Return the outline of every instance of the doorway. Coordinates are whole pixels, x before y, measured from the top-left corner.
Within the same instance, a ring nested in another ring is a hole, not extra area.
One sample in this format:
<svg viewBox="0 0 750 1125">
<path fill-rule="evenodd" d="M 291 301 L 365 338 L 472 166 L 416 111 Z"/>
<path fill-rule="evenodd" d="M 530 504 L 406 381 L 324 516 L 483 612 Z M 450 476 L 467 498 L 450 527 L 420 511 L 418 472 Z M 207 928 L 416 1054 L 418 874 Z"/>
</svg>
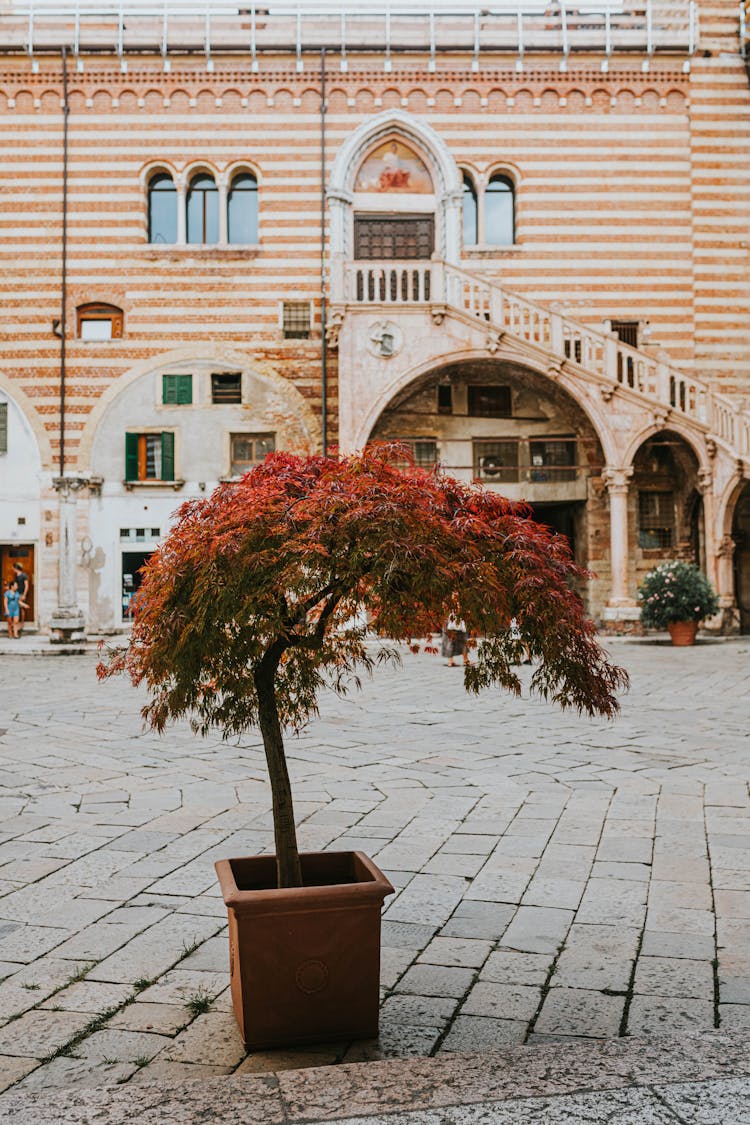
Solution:
<svg viewBox="0 0 750 1125">
<path fill-rule="evenodd" d="M 434 216 L 430 214 L 399 215 L 395 214 L 357 214 L 354 219 L 354 240 L 355 260 L 429 260 L 434 250 Z"/>
<path fill-rule="evenodd" d="M 585 502 L 569 502 L 565 503 L 538 503 L 533 505 L 532 512 L 532 518 L 537 522 L 547 526 L 557 533 L 565 536 L 568 540 L 573 558 L 577 560 L 576 548 L 578 544 L 578 530 L 581 517 L 585 508 Z"/>
<path fill-rule="evenodd" d="M 33 544 L 0 544 L 0 570 L 3 586 L 3 593 L 8 582 L 12 581 L 14 577 L 14 564 L 20 564 L 28 577 L 26 596 L 25 600 L 29 603 L 29 608 L 22 612 L 22 623 L 28 626 L 34 626 L 36 621 L 35 588 L 35 549 Z"/>
<path fill-rule="evenodd" d="M 131 601 L 141 585 L 142 579 L 142 568 L 152 554 L 152 550 L 146 551 L 127 551 L 122 553 L 121 587 L 121 606 L 123 623 L 128 623 L 132 618 Z"/>
<path fill-rule="evenodd" d="M 750 633 L 750 485 L 745 485 L 735 508 L 732 530 L 732 537 L 735 543 L 734 562 L 735 595 L 740 618 L 740 629 L 742 633 Z"/>
</svg>

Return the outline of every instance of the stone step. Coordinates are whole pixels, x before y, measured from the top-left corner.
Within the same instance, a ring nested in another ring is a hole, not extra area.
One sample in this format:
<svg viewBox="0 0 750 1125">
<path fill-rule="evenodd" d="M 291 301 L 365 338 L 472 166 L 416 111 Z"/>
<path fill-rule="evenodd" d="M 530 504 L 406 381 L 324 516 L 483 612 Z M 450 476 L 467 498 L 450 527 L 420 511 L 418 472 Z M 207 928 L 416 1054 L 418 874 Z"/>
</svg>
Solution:
<svg viewBox="0 0 750 1125">
<path fill-rule="evenodd" d="M 699 1122 L 709 1125 L 741 1125 L 750 1121 L 750 1042 L 746 1034 L 717 1031 L 694 1036 L 547 1043 L 472 1054 L 455 1054 L 283 1071 L 256 1077 L 233 1076 L 174 1082 L 133 1081 L 121 1086 L 58 1089 L 49 1093 L 9 1093 L 0 1099 L 0 1120 L 19 1125 L 117 1125 L 134 1120 L 140 1125 L 233 1125 L 310 1125 L 325 1122 L 341 1125 L 569 1125 L 575 1122 L 618 1121 L 618 1125 Z"/>
</svg>

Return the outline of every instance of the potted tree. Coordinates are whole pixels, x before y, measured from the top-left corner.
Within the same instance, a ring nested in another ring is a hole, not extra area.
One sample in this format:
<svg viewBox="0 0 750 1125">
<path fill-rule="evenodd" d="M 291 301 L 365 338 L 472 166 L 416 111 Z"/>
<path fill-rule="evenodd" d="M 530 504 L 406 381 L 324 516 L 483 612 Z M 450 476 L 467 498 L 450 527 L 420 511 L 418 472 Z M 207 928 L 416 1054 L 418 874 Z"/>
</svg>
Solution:
<svg viewBox="0 0 750 1125">
<path fill-rule="evenodd" d="M 699 621 L 718 612 L 719 604 L 717 596 L 709 580 L 697 566 L 683 561 L 670 561 L 662 564 L 648 573 L 639 588 L 638 597 L 641 603 L 641 621 L 644 627 L 669 631 L 673 646 L 694 645 Z"/>
<path fill-rule="evenodd" d="M 380 637 L 396 641 L 429 636 L 453 610 L 481 638 L 475 662 L 465 668 L 465 687 L 474 693 L 495 683 L 517 694 L 522 690 L 517 672 L 523 644 L 536 662 L 531 689 L 565 707 L 612 717 L 617 710 L 616 691 L 627 684 L 626 674 L 608 661 L 570 583 L 579 574 L 564 539 L 530 520 L 526 509 L 493 493 L 404 465 L 404 447 L 384 446 L 346 457 L 301 458 L 277 453 L 238 481 L 220 485 L 211 496 L 185 503 L 171 532 L 150 559 L 137 597 L 131 643 L 99 667 L 101 677 L 124 671 L 150 691 L 142 716 L 159 733 L 171 720 L 190 715 L 196 730 L 236 737 L 256 725 L 261 730 L 271 787 L 276 855 L 229 858 L 216 865 L 229 916 L 230 968 L 234 1009 L 247 1046 L 262 1047 L 343 1037 L 372 1037 L 377 1033 L 380 915 L 383 898 L 394 889 L 363 853 L 299 853 L 282 729 L 300 727 L 315 712 L 317 692 L 325 685 L 341 693 L 380 660 L 397 658 L 396 648 L 370 647 L 365 612 Z"/>
</svg>

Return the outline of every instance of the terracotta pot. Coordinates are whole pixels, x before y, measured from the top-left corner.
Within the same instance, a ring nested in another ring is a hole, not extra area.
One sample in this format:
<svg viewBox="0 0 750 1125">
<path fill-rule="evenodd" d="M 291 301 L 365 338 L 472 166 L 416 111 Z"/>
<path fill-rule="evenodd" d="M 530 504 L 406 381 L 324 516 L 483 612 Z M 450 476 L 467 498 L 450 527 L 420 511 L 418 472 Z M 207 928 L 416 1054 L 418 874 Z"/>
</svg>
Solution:
<svg viewBox="0 0 750 1125">
<path fill-rule="evenodd" d="M 671 638 L 673 646 L 694 646 L 698 627 L 698 622 L 694 620 L 688 620 L 669 623 L 668 628 Z"/>
<path fill-rule="evenodd" d="M 349 1038 L 376 1038 L 378 1031 L 381 909 L 384 898 L 395 890 L 375 864 L 361 852 L 301 853 L 303 888 L 278 889 L 275 856 L 259 856 L 222 860 L 215 864 L 229 918 L 230 974 L 233 1007 L 246 1047 L 255 1049 Z"/>
</svg>

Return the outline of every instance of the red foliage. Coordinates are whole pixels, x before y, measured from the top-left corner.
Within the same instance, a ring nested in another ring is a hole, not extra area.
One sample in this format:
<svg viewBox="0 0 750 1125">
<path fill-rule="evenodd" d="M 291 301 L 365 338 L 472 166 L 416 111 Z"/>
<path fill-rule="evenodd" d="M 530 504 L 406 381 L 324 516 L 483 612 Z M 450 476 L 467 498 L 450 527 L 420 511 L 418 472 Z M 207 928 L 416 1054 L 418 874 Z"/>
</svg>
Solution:
<svg viewBox="0 0 750 1125">
<path fill-rule="evenodd" d="M 135 683 L 145 682 L 151 695 L 143 716 L 158 731 L 171 719 L 188 713 L 203 733 L 214 727 L 231 736 L 259 723 L 269 752 L 261 695 L 269 694 L 280 725 L 300 726 L 315 710 L 318 689 L 325 683 L 343 692 L 359 666 L 371 669 L 375 658 L 366 645 L 363 613 L 367 612 L 382 636 L 401 641 L 430 636 L 453 610 L 479 640 L 475 662 L 465 669 L 465 686 L 473 692 L 495 683 L 518 693 L 519 642 L 508 635 L 509 620 L 515 616 L 525 647 L 537 662 L 531 688 L 565 707 L 611 716 L 619 709 L 614 693 L 628 682 L 624 672 L 608 663 L 570 581 L 582 575 L 571 559 L 566 541 L 528 518 L 527 510 L 493 493 L 432 473 L 398 467 L 405 457 L 403 447 L 384 446 L 353 456 L 303 459 L 279 452 L 239 481 L 220 485 L 211 496 L 183 504 L 175 527 L 149 561 L 139 593 L 130 646 L 99 666 L 100 677 L 125 670 Z"/>
</svg>

